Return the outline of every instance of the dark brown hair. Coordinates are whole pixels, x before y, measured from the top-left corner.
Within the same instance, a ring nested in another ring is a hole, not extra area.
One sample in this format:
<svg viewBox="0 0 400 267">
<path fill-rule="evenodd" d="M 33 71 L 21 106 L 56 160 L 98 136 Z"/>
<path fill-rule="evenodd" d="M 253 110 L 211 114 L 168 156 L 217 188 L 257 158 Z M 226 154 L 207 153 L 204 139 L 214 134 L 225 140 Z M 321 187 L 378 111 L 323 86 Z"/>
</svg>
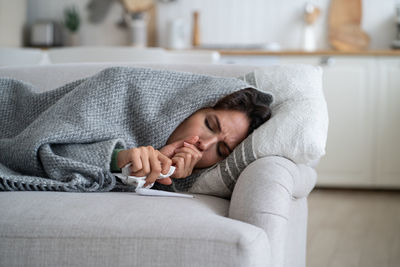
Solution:
<svg viewBox="0 0 400 267">
<path fill-rule="evenodd" d="M 250 124 L 247 136 L 249 135 L 257 128 L 262 124 L 270 119 L 271 115 L 270 103 L 271 104 L 273 100 L 272 95 L 262 92 L 253 88 L 245 88 L 228 95 L 219 100 L 213 107 L 214 109 L 219 110 L 235 110 L 243 112 L 247 115 L 250 120 Z"/>
</svg>

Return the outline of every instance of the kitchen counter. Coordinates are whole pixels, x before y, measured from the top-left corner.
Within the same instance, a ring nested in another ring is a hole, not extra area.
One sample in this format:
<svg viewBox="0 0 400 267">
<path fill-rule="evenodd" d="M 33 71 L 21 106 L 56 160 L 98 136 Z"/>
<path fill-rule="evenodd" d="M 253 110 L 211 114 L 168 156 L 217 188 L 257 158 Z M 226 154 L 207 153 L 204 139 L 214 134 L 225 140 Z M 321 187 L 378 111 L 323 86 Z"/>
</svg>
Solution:
<svg viewBox="0 0 400 267">
<path fill-rule="evenodd" d="M 298 50 L 275 51 L 257 50 L 216 50 L 222 55 L 248 56 L 269 56 L 267 55 L 276 56 L 302 56 L 323 55 L 348 56 L 346 55 L 353 56 L 400 56 L 400 50 L 391 50 L 379 50 L 349 51 L 345 52 L 343 51 L 327 50 L 323 50 L 310 52 Z"/>
</svg>

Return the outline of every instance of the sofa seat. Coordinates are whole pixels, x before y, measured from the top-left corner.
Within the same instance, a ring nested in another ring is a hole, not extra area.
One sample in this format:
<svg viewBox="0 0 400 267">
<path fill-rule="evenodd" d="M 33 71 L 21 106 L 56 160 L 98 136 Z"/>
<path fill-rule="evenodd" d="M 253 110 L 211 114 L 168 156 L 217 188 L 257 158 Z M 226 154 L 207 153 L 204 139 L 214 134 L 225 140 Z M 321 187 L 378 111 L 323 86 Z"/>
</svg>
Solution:
<svg viewBox="0 0 400 267">
<path fill-rule="evenodd" d="M 134 193 L 119 192 L 99 193 L 33 192 L 1 192 L 0 197 L 0 240 L 0 266 L 152 266 L 258 266 L 269 261 L 269 240 L 264 230 L 251 224 L 228 218 L 229 204 L 228 200 L 206 195 L 195 194 L 195 198 L 140 196 Z"/>
</svg>

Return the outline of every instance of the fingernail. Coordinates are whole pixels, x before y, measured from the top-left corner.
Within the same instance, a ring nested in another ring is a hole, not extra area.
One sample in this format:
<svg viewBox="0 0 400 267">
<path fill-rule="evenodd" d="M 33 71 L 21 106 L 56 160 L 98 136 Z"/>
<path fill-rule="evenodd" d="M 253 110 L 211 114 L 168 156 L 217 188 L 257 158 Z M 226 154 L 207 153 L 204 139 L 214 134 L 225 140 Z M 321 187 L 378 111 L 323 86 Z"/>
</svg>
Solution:
<svg viewBox="0 0 400 267">
<path fill-rule="evenodd" d="M 189 146 L 189 143 L 185 142 L 184 143 L 185 146 Z"/>
</svg>

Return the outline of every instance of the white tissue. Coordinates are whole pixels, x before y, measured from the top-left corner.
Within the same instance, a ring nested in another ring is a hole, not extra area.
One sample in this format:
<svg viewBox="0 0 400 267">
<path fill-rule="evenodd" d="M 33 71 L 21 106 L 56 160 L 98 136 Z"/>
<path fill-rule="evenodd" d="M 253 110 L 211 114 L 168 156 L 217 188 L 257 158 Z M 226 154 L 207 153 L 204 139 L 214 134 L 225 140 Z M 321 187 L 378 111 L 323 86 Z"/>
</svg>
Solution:
<svg viewBox="0 0 400 267">
<path fill-rule="evenodd" d="M 122 173 L 113 173 L 116 177 L 120 178 L 123 183 L 128 185 L 132 185 L 136 186 L 136 189 L 141 188 L 143 187 L 146 182 L 145 179 L 146 181 L 147 176 L 138 177 L 136 176 L 130 176 L 130 169 L 131 163 L 129 163 L 122 168 Z M 161 173 L 159 177 L 156 179 L 161 179 L 166 178 L 172 175 L 177 167 L 171 166 L 167 174 L 163 174 Z M 153 183 L 149 185 L 144 188 L 150 188 L 155 184 Z"/>
</svg>

